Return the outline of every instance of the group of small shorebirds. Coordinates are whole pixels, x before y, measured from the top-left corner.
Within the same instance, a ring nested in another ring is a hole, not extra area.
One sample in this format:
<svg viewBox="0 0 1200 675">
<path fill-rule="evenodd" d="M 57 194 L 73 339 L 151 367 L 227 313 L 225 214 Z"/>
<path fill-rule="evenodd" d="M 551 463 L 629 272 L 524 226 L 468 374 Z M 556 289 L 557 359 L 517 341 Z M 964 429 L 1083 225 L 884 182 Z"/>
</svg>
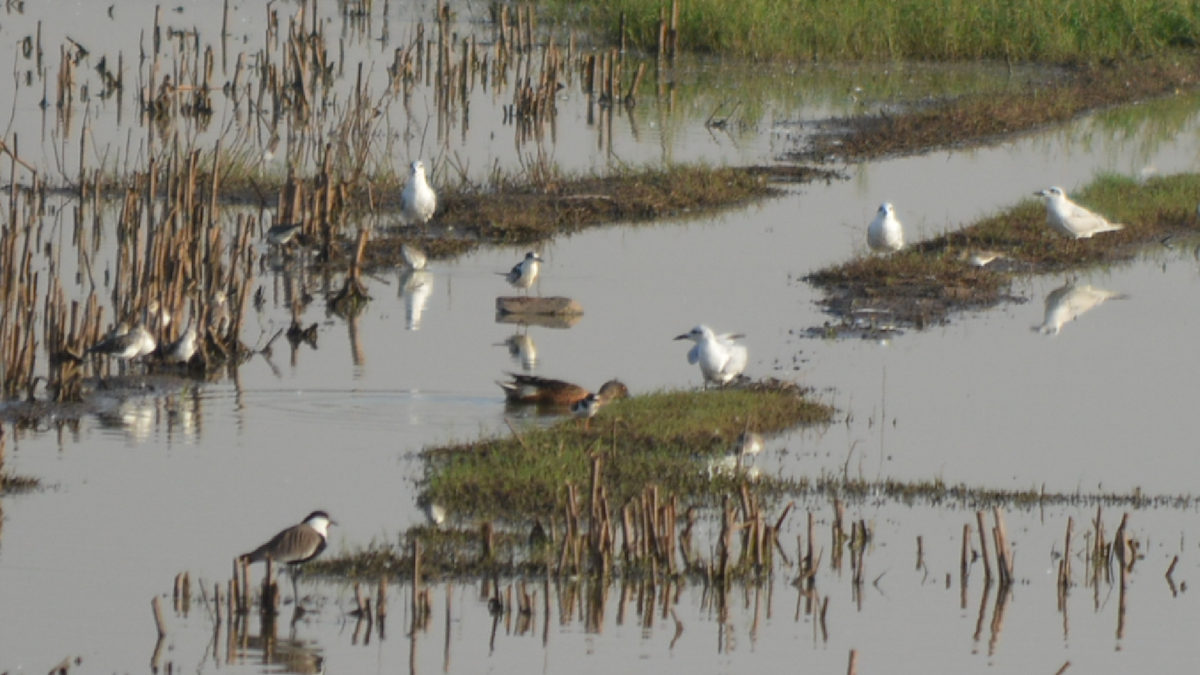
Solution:
<svg viewBox="0 0 1200 675">
<path fill-rule="evenodd" d="M 511 381 L 499 383 L 508 402 L 566 408 L 587 425 L 605 403 L 628 395 L 627 387 L 616 379 L 605 382 L 595 394 L 575 384 L 537 376 L 511 374 Z M 325 511 L 314 511 L 299 524 L 286 528 L 255 550 L 239 557 L 247 563 L 268 560 L 289 566 L 297 604 L 295 567 L 316 557 L 326 548 L 329 526 L 336 524 Z M 703 324 L 674 339 L 695 342 L 687 354 L 688 364 L 699 365 L 705 384 L 727 385 L 740 377 L 747 364 L 748 354 L 746 347 L 735 342 L 741 334 L 718 334 Z M 1095 234 L 1122 229 L 1123 225 L 1114 224 L 1069 200 L 1061 188 L 1053 187 L 1035 194 L 1046 198 L 1048 224 L 1061 234 L 1076 239 L 1089 238 Z M 410 176 L 401 197 L 403 216 L 408 222 L 426 223 L 434 214 L 437 196 L 427 182 L 424 165 L 418 160 L 411 165 Z M 867 230 L 868 246 L 875 252 L 893 252 L 904 248 L 903 229 L 890 203 L 883 203 Z M 103 340 L 88 350 L 128 359 L 153 353 L 157 348 L 146 329 L 138 326 Z M 532 252 L 503 276 L 512 286 L 527 291 L 537 278 L 542 259 Z M 732 455 L 737 461 L 762 451 L 762 435 L 748 431 L 739 437 Z M 178 341 L 161 353 L 176 361 L 195 348 L 195 331 L 190 327 Z M 276 225 L 268 231 L 268 244 L 285 245 L 300 228 Z M 410 246 L 403 253 L 408 264 L 418 269 L 424 267 L 425 255 Z M 444 509 L 432 504 L 426 506 L 427 518 L 439 525 L 446 517 Z M 984 266 L 995 257 L 972 260 L 972 264 Z"/>
</svg>

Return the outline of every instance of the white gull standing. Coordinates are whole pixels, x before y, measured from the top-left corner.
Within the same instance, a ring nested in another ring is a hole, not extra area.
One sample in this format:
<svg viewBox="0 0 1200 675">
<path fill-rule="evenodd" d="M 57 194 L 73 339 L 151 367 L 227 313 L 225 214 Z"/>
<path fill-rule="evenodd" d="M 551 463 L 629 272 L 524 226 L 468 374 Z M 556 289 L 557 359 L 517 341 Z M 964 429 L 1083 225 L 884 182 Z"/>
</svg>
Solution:
<svg viewBox="0 0 1200 675">
<path fill-rule="evenodd" d="M 699 364 L 706 385 L 710 383 L 725 385 L 737 378 L 745 369 L 748 359 L 748 352 L 745 346 L 735 343 L 734 340 L 745 336 L 740 334 L 728 334 L 716 335 L 707 325 L 698 325 L 688 333 L 677 336 L 675 340 L 689 339 L 696 343 L 687 355 L 689 364 Z"/>
<path fill-rule="evenodd" d="M 885 202 L 880 206 L 874 219 L 869 225 L 867 231 L 868 245 L 872 251 L 881 252 L 892 252 L 901 250 L 904 246 L 904 240 L 902 226 L 899 220 L 895 217 L 893 205 Z"/>
<path fill-rule="evenodd" d="M 1103 217 L 1070 201 L 1061 187 L 1052 187 L 1034 194 L 1046 198 L 1047 214 L 1047 221 L 1050 226 L 1061 234 L 1075 239 L 1090 238 L 1095 234 L 1123 229 L 1124 225 L 1111 223 Z"/>
<path fill-rule="evenodd" d="M 411 164 L 409 178 L 401 195 L 402 216 L 406 222 L 424 224 L 431 219 L 436 209 L 437 197 L 435 192 L 429 185 L 426 179 L 425 167 L 421 161 L 417 160 Z"/>
</svg>

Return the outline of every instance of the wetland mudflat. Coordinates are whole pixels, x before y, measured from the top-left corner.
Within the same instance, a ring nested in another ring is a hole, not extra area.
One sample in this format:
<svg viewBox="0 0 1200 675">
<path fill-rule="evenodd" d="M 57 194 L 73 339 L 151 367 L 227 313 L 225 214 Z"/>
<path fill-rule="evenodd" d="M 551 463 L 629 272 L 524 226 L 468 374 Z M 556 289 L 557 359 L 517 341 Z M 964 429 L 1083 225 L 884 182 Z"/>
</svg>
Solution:
<svg viewBox="0 0 1200 675">
<path fill-rule="evenodd" d="M 762 473 L 790 476 L 837 474 L 1067 494 L 1190 495 L 1195 467 L 1191 331 L 1198 266 L 1190 246 L 1148 247 L 1119 265 L 1014 279 L 1011 293 L 1025 300 L 885 341 L 821 341 L 799 336 L 825 319 L 815 291 L 796 279 L 865 251 L 865 225 L 882 200 L 901 205 L 913 242 L 927 241 L 1056 183 L 1073 192 L 1100 171 L 1139 176 L 1149 167 L 1166 174 L 1192 169 L 1198 155 L 1195 99 L 1185 96 L 1109 112 L 995 148 L 891 159 L 850 167 L 850 180 L 789 189 L 785 196 L 704 218 L 586 231 L 539 246 L 546 263 L 532 293 L 578 298 L 588 312 L 570 329 L 496 323 L 494 298 L 509 291 L 498 276 L 528 249 L 488 248 L 429 262 L 421 296 L 389 270 L 362 275 L 371 300 L 356 318 L 326 314 L 321 301 L 298 306 L 302 325 L 317 325 L 318 341 L 276 344 L 272 358 L 255 356 L 230 375 L 164 392 L 110 399 L 94 414 L 5 425 L 5 469 L 43 480 L 44 491 L 5 496 L 0 570 L 0 649 L 6 668 L 48 668 L 71 654 L 98 671 L 144 669 L 156 644 L 147 599 L 169 593 L 173 576 L 186 569 L 205 592 L 229 575 L 232 557 L 260 543 L 263 530 L 320 507 L 339 517 L 329 553 L 394 545 L 401 531 L 424 520 L 417 502 L 421 448 L 507 431 L 503 399 L 492 381 L 530 361 L 504 345 L 515 334 L 536 342 L 536 373 L 592 384 L 619 375 L 635 393 L 701 385 L 672 336 L 701 321 L 745 331 L 752 375 L 796 378 L 838 409 L 837 423 L 785 433 L 755 459 Z M 461 581 L 432 588 L 433 622 L 407 636 L 405 585 L 396 583 L 386 632 L 354 632 L 352 586 L 310 579 L 300 590 L 316 597 L 312 612 L 292 626 L 281 616 L 272 658 L 252 616 L 246 651 L 226 651 L 203 601 L 167 615 L 169 651 L 160 666 L 311 672 L 320 659 L 325 667 L 522 668 L 661 671 L 712 666 L 775 668 L 798 654 L 840 673 L 853 649 L 861 671 L 889 667 L 1055 672 L 1065 661 L 1098 672 L 1177 664 L 1190 656 L 1182 631 L 1197 614 L 1189 594 L 1163 577 L 1175 557 L 1174 581 L 1187 582 L 1198 565 L 1191 506 L 1132 509 L 1129 527 L 1142 555 L 1124 595 L 1114 581 L 1085 586 L 1086 538 L 1094 504 L 1006 512 L 1019 584 L 1003 602 L 971 572 L 965 607 L 957 584 L 963 524 L 975 522 L 970 509 L 903 505 L 869 493 L 846 514 L 872 532 L 861 588 L 824 553 L 814 595 L 788 585 L 798 571 L 784 563 L 763 586 L 736 586 L 720 603 L 700 584 L 627 590 L 658 602 L 622 603 L 622 587 L 528 584 L 543 606 L 524 629 L 512 615 L 493 622 L 482 586 Z M 588 168 L 621 157 L 621 142 L 655 157 L 764 160 L 787 131 L 763 118 L 716 133 L 702 125 L 715 107 L 713 90 L 698 98 L 656 101 L 643 95 L 635 117 L 612 117 L 617 152 L 604 147 L 599 129 L 555 146 L 556 157 Z M 285 261 L 255 271 L 241 339 L 254 347 L 293 322 L 294 299 L 335 294 L 340 274 Z M 45 246 L 32 247 L 36 269 L 59 272 L 85 294 L 90 278 L 70 250 L 78 203 L 54 198 L 40 221 Z M 1029 329 L 1044 324 L 1047 299 L 1068 282 L 1125 294 L 1046 334 Z M 792 511 L 780 526 L 784 551 L 794 561 L 795 536 L 809 540 L 805 511 L 812 510 L 826 551 L 833 506 L 822 498 Z M 1068 516 L 1076 521 L 1076 585 L 1060 610 L 1055 576 Z M 114 233 L 100 227 L 99 252 L 88 260 L 103 297 L 105 269 L 116 272 Z M 17 100 L 23 139 L 40 138 L 41 111 L 23 94 Z M 472 145 L 519 165 L 509 126 L 497 142 Z M 813 98 L 826 107 L 850 106 L 843 83 L 828 85 Z M 1100 518 L 1112 534 L 1124 509 L 1113 505 Z M 473 117 L 469 137 L 487 128 L 497 115 Z M 83 210 L 81 222 L 112 222 L 104 212 Z M 697 537 L 716 537 L 716 523 L 701 520 Z M 30 153 L 41 166 L 56 166 L 53 152 Z M 236 212 L 221 224 L 234 232 Z"/>
</svg>

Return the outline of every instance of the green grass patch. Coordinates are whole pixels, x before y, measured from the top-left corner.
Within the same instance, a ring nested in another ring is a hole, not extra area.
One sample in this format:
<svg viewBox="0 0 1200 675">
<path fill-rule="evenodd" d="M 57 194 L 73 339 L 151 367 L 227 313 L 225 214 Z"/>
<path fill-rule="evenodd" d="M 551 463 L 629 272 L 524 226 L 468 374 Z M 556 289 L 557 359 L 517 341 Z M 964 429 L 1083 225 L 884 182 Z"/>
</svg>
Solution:
<svg viewBox="0 0 1200 675">
<path fill-rule="evenodd" d="M 586 431 L 570 418 L 547 428 L 527 428 L 514 435 L 425 450 L 422 454 L 427 463 L 424 497 L 444 506 L 457 518 L 521 521 L 563 513 L 566 503 L 566 483 L 573 483 L 586 492 L 591 478 L 592 456 L 601 458 L 602 480 L 613 505 L 623 504 L 652 485 L 684 499 L 711 503 L 717 496 L 727 494 L 735 479 L 711 480 L 706 470 L 708 459 L 722 455 L 746 428 L 770 435 L 801 424 L 824 423 L 830 419 L 831 408 L 812 401 L 795 385 L 775 383 L 705 391 L 659 392 L 616 401 L 604 407 Z"/>
<path fill-rule="evenodd" d="M 1196 45 L 1200 36 L 1200 4 L 1183 0 L 943 0 L 932 2 L 921 0 L 794 0 L 788 3 L 771 0 L 680 0 L 679 45 L 681 49 L 761 59 L 864 60 L 953 60 L 998 59 L 1052 62 L 1129 57 Z M 616 43 L 622 14 L 627 17 L 627 38 L 646 52 L 656 49 L 660 11 L 671 4 L 660 0 L 586 0 L 582 3 L 554 0 L 547 4 L 563 16 L 572 16 Z"/>
<path fill-rule="evenodd" d="M 970 225 L 920 243 L 892 256 L 867 256 L 815 272 L 805 279 L 827 292 L 822 302 L 833 314 L 844 317 L 869 308 L 899 324 L 921 326 L 943 319 L 950 312 L 991 306 L 1010 298 L 1008 292 L 1015 277 L 1127 261 L 1146 245 L 1160 246 L 1164 239 L 1200 233 L 1200 220 L 1197 216 L 1197 197 L 1200 193 L 1200 174 L 1177 174 L 1138 182 L 1122 176 L 1104 175 L 1076 193 L 1068 193 L 1072 200 L 1127 226 L 1121 231 L 1099 234 L 1089 239 L 1071 240 L 1055 232 L 1046 224 L 1046 209 L 1040 199 L 1030 198 L 1011 208 Z M 971 265 L 969 257 L 984 250 L 1002 255 L 984 268 Z M 841 325 L 812 329 L 816 334 L 835 335 L 846 333 Z"/>
</svg>

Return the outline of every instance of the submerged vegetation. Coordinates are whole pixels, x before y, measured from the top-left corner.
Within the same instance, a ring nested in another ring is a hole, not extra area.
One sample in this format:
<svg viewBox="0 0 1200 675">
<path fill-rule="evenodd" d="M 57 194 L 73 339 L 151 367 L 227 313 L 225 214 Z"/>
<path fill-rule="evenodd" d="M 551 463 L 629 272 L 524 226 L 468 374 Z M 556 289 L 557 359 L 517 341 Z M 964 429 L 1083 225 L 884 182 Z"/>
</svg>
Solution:
<svg viewBox="0 0 1200 675">
<path fill-rule="evenodd" d="M 823 302 L 831 313 L 848 320 L 841 325 L 814 329 L 814 334 L 826 336 L 857 328 L 851 317 L 864 314 L 887 317 L 888 322 L 919 327 L 942 320 L 950 312 L 987 307 L 1012 298 L 1007 292 L 1017 275 L 1052 272 L 1131 260 L 1144 245 L 1170 245 L 1171 239 L 1200 234 L 1196 195 L 1200 194 L 1200 173 L 1150 178 L 1144 182 L 1118 176 L 1102 176 L 1071 198 L 1126 228 L 1119 231 L 1099 234 L 1089 239 L 1069 239 L 1052 230 L 1046 223 L 1046 207 L 1038 200 L 1029 199 L 1003 212 L 954 231 L 915 244 L 892 256 L 866 256 L 810 274 L 806 280 L 827 291 Z M 981 267 L 980 255 L 992 259 Z"/>
<path fill-rule="evenodd" d="M 680 48 L 756 59 L 867 60 L 956 60 L 989 59 L 1054 62 L 1122 58 L 1200 44 L 1200 6 L 1186 0 L 1115 0 L 1100 3 L 1083 0 L 1024 0 L 1020 2 L 956 0 L 932 3 L 919 0 L 862 0 L 852 3 L 806 0 L 784 3 L 762 0 L 731 3 L 718 0 L 679 0 L 670 4 L 679 17 L 674 26 Z M 661 21 L 671 27 L 670 12 L 659 0 L 588 0 L 581 11 L 576 3 L 554 0 L 563 13 L 580 11 L 589 26 L 608 33 L 612 42 L 620 41 L 619 26 L 625 26 L 633 46 L 649 51 L 657 46 Z"/>
</svg>

